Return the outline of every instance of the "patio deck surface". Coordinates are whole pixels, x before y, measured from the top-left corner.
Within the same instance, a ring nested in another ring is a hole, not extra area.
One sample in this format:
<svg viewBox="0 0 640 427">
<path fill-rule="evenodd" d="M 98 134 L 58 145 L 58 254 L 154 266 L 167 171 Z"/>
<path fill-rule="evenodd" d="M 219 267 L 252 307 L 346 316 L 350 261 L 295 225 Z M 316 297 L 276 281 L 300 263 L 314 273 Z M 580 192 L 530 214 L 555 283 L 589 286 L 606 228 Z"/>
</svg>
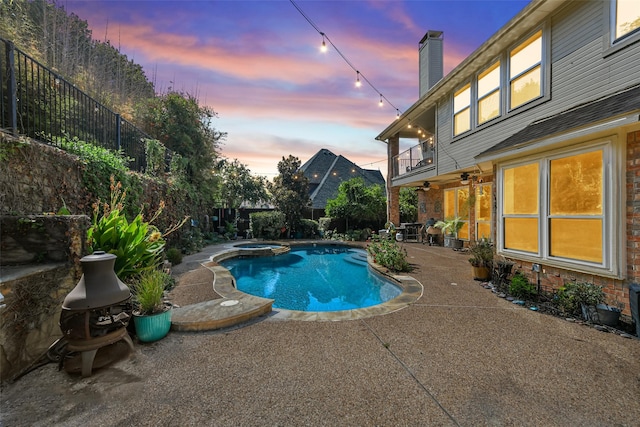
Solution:
<svg viewBox="0 0 640 427">
<path fill-rule="evenodd" d="M 48 364 L 1 388 L 0 425 L 31 425 L 190 425 L 245 426 L 262 425 L 419 426 L 434 425 L 637 426 L 640 414 L 640 340 L 629 339 L 520 307 L 501 299 L 472 280 L 467 256 L 447 248 L 404 243 L 415 269 L 410 275 L 422 284 L 425 292 L 415 303 L 383 315 L 352 320 L 304 321 L 285 319 L 275 311 L 238 326 L 209 332 L 171 332 L 164 340 L 150 344 L 136 344 L 135 352 L 128 358 L 94 372 L 88 379 L 59 372 L 55 364 Z M 175 274 L 197 271 L 221 245 L 189 257 L 173 270 Z"/>
</svg>

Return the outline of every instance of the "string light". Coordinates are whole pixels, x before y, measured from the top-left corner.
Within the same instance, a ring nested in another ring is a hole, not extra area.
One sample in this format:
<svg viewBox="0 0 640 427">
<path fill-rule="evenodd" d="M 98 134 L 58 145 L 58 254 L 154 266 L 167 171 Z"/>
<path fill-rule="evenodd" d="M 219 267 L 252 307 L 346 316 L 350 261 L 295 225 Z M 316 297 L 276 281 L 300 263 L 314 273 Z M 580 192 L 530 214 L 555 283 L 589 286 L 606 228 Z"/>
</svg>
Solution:
<svg viewBox="0 0 640 427">
<path fill-rule="evenodd" d="M 338 48 L 331 40 L 327 34 L 321 31 L 317 25 L 304 13 L 294 0 L 289 0 L 290 2 L 307 22 L 322 36 L 323 40 L 320 50 L 324 52 L 327 48 L 325 41 L 329 43 L 342 58 L 357 74 L 357 78 L 355 83 L 356 87 L 361 87 L 361 77 L 372 89 L 380 95 L 381 100 L 385 101 L 393 108 L 397 111 L 397 120 L 400 116 L 400 110 L 384 96 L 366 77 L 366 76 L 359 72 L 359 71 Z"/>
<path fill-rule="evenodd" d="M 379 107 L 383 107 L 383 101 L 382 94 L 380 94 L 379 106 Z"/>
</svg>

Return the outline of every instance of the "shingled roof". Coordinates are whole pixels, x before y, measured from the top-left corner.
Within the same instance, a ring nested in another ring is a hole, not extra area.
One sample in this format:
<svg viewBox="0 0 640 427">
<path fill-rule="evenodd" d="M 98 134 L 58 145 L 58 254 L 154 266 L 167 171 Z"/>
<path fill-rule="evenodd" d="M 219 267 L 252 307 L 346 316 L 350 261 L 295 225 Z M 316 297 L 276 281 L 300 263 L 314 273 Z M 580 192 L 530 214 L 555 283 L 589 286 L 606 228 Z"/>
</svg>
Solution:
<svg viewBox="0 0 640 427">
<path fill-rule="evenodd" d="M 481 153 L 476 158 L 501 151 L 518 147 L 518 146 L 573 129 L 623 114 L 640 110 L 640 85 L 635 85 L 611 95 L 579 105 L 555 115 L 535 121 L 520 131 Z"/>
<path fill-rule="evenodd" d="M 366 185 L 372 185 L 377 184 L 385 186 L 385 181 L 380 171 L 363 169 L 341 155 L 337 156 L 329 150 L 325 149 L 321 149 L 317 153 L 301 166 L 302 171 L 309 181 L 309 191 L 313 209 L 324 209 L 328 199 L 335 198 L 338 193 L 338 188 L 341 182 L 357 177 L 362 177 Z"/>
</svg>

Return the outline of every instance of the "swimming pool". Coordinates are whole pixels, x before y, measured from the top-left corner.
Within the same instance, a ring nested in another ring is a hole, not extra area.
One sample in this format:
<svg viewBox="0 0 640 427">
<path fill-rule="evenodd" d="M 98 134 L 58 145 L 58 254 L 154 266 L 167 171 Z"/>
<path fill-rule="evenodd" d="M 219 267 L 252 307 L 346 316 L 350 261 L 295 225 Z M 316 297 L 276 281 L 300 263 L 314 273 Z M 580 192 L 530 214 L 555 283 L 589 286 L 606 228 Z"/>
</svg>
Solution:
<svg viewBox="0 0 640 427">
<path fill-rule="evenodd" d="M 286 254 L 266 257 L 234 258 L 223 260 L 220 264 L 229 270 L 236 280 L 237 289 L 248 294 L 275 300 L 272 307 L 290 310 L 309 311 L 336 311 L 357 309 L 377 305 L 395 298 L 402 293 L 402 289 L 368 269 L 365 250 L 342 246 L 324 245 L 310 245 L 308 246 L 295 246 Z"/>
</svg>

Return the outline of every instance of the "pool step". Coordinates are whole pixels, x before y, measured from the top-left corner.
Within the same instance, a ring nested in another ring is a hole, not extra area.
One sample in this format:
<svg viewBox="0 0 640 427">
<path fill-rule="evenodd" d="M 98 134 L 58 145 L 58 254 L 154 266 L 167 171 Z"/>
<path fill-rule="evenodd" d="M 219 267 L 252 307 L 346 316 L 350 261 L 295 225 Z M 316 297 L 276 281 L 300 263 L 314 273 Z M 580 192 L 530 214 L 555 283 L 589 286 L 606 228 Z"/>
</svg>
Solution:
<svg viewBox="0 0 640 427">
<path fill-rule="evenodd" d="M 367 263 L 367 252 L 353 251 L 350 256 L 345 257 L 345 261 L 361 265 L 366 265 Z"/>
</svg>

